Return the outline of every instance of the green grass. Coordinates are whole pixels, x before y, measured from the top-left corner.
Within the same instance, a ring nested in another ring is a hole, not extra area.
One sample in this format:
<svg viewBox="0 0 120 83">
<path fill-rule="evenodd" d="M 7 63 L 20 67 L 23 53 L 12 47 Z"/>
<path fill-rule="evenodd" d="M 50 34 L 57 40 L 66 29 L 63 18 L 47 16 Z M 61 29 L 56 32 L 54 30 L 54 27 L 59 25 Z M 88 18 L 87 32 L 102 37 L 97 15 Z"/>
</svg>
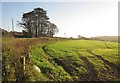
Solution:
<svg viewBox="0 0 120 83">
<path fill-rule="evenodd" d="M 23 82 L 23 80 L 25 81 L 26 79 L 26 81 L 30 80 L 30 81 L 34 80 L 38 81 L 36 80 L 42 80 L 44 81 L 49 79 L 46 77 L 41 73 L 35 72 L 37 71 L 33 69 L 32 66 L 33 66 L 32 63 L 30 63 L 28 64 L 27 62 L 30 62 L 26 60 L 26 69 L 24 72 L 26 72 L 24 76 L 26 76 L 22 79 L 21 75 L 22 77 L 22 72 L 19 71 L 21 71 L 20 68 L 21 70 L 20 65 L 20 57 L 23 56 L 27 56 L 25 55 L 29 53 L 29 48 L 32 46 L 37 44 L 38 43 L 42 44 L 50 42 L 57 41 L 57 39 L 49 38 L 51 39 L 47 38 L 42 38 L 44 37 L 38 38 L 5 38 L 5 36 L 2 40 L 2 61 L 3 59 L 2 66 L 2 73 L 3 81 L 15 81 L 15 80 L 20 78 Z M 38 64 L 39 62 L 38 60 L 34 60 L 37 61 Z M 6 67 L 10 66 L 9 67 L 9 68 Z"/>
<path fill-rule="evenodd" d="M 19 63 L 17 67 L 16 67 L 12 64 L 19 61 L 20 56 L 26 56 L 26 54 L 29 54 L 31 62 L 32 63 L 27 64 L 26 62 L 25 79 L 25 80 L 36 81 L 48 81 L 52 80 L 56 81 L 61 80 L 81 80 L 79 81 L 86 80 L 120 80 L 120 76 L 116 74 L 119 72 L 114 68 L 110 64 L 117 66 L 120 62 L 120 58 L 118 49 L 118 45 L 119 43 L 112 42 L 108 42 L 91 40 L 71 40 L 55 38 L 45 38 L 43 37 L 39 38 L 11 38 L 13 39 L 7 38 L 3 38 L 3 43 L 2 50 L 3 60 L 5 63 L 4 62 L 2 68 L 3 72 L 2 73 L 8 72 L 12 72 L 5 76 L 3 76 L 3 80 L 10 80 L 8 81 L 15 80 L 17 77 L 15 73 L 17 72 L 20 76 L 18 69 L 19 71 Z M 36 71 L 33 67 L 34 64 L 40 68 L 41 72 Z M 6 67 L 10 66 L 9 67 L 9 68 Z"/>
<path fill-rule="evenodd" d="M 51 59 L 54 59 L 50 57 L 46 54 L 45 53 L 42 48 L 42 46 L 45 44 L 40 45 L 42 44 L 38 44 L 36 45 L 31 47 L 32 50 L 29 52 L 31 60 L 32 60 L 33 64 L 37 65 L 41 70 L 42 74 L 48 78 L 50 80 L 71 80 L 71 79 L 70 75 L 66 72 L 64 70 L 61 66 L 59 66 Z"/>
<path fill-rule="evenodd" d="M 78 57 L 86 57 L 88 60 L 94 67 L 98 74 L 98 79 L 102 80 L 106 80 L 111 79 L 111 80 L 115 79 L 116 80 L 120 78 L 118 78 L 113 74 L 111 73 L 114 72 L 114 69 L 110 69 L 112 68 L 102 60 L 98 58 L 95 56 L 96 54 L 102 57 L 103 59 L 108 61 L 116 65 L 119 63 L 120 58 L 118 54 L 118 43 L 110 42 L 97 41 L 89 40 L 68 40 L 70 41 L 59 42 L 55 42 L 57 43 L 50 44 L 46 46 L 46 49 L 50 56 L 50 57 L 59 59 L 60 60 L 64 63 L 67 65 L 65 66 L 70 66 L 72 69 L 69 71 L 73 73 L 73 76 L 75 76 L 77 75 L 79 78 L 81 74 L 85 74 L 90 69 L 86 69 L 85 65 L 81 59 Z M 73 63 L 75 63 L 77 64 L 73 66 Z M 80 65 L 81 65 L 81 67 L 77 66 Z M 107 47 L 105 46 L 107 45 Z M 117 72 L 116 70 L 115 72 Z M 106 45 L 105 44 L 106 42 Z M 92 54 L 93 53 L 95 54 Z M 69 57 L 71 58 L 68 58 Z M 75 70 L 76 69 L 78 70 Z M 106 72 L 103 72 L 104 71 Z"/>
</svg>

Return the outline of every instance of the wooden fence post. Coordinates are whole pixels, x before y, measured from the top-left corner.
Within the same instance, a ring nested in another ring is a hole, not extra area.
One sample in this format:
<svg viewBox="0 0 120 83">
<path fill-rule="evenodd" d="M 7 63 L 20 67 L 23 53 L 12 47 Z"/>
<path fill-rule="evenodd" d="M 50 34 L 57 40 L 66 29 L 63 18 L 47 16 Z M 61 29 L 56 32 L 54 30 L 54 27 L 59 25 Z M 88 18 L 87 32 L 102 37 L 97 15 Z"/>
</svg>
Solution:
<svg viewBox="0 0 120 83">
<path fill-rule="evenodd" d="M 21 62 L 23 73 L 25 70 L 25 58 L 26 57 L 22 56 L 20 58 L 20 64 Z"/>
</svg>

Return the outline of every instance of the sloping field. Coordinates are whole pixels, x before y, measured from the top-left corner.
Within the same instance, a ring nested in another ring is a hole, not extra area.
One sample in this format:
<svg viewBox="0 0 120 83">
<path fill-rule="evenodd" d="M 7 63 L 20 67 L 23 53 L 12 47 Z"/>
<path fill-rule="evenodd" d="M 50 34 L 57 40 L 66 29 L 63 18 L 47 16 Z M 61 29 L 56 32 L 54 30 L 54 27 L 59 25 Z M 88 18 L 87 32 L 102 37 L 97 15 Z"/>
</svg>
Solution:
<svg viewBox="0 0 120 83">
<path fill-rule="evenodd" d="M 97 80 L 111 80 L 115 81 L 120 80 L 120 76 L 118 71 L 120 68 L 120 57 L 118 51 L 118 43 L 110 42 L 97 41 L 87 40 L 68 40 L 68 41 L 52 43 L 51 44 L 43 45 L 38 44 L 32 47 L 30 52 L 29 52 L 32 62 L 36 65 L 41 69 L 41 73 L 50 80 L 76 80 L 80 81 L 84 80 L 88 80 L 92 81 Z"/>
<path fill-rule="evenodd" d="M 75 81 L 73 80 L 82 81 L 105 80 L 111 80 L 116 81 L 120 80 L 120 75 L 118 71 L 120 68 L 120 58 L 118 48 L 118 43 L 113 42 L 109 42 L 90 40 L 72 40 L 57 38 L 3 38 L 2 51 L 2 77 L 3 81 L 48 81 L 52 80 L 55 81 L 62 80 L 66 80 Z M 25 69 L 23 72 L 20 60 L 21 55 L 22 56 L 27 57 L 25 63 Z M 35 67 L 37 66 L 40 70 L 39 72 Z"/>
</svg>

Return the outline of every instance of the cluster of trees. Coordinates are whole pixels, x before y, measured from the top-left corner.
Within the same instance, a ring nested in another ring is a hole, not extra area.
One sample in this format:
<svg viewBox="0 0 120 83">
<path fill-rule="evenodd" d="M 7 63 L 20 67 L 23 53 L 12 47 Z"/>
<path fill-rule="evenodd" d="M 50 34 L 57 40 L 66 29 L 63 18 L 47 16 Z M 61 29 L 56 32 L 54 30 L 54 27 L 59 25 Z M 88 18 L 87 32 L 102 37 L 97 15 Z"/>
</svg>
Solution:
<svg viewBox="0 0 120 83">
<path fill-rule="evenodd" d="M 53 23 L 50 22 L 48 16 L 47 15 L 47 11 L 46 11 L 42 8 L 36 8 L 34 9 L 32 10 L 34 11 L 30 11 L 26 13 L 23 13 L 21 22 L 19 22 L 19 25 L 25 29 L 23 32 L 26 33 L 27 36 L 32 36 L 30 37 L 35 36 L 35 37 L 42 36 L 47 36 L 54 37 L 52 36 L 58 32 L 58 30 L 57 26 Z"/>
<path fill-rule="evenodd" d="M 78 39 L 82 39 L 89 40 L 92 38 L 83 37 L 85 36 L 78 35 Z"/>
<path fill-rule="evenodd" d="M 82 39 L 83 37 L 84 36 L 78 35 L 78 39 Z"/>
</svg>

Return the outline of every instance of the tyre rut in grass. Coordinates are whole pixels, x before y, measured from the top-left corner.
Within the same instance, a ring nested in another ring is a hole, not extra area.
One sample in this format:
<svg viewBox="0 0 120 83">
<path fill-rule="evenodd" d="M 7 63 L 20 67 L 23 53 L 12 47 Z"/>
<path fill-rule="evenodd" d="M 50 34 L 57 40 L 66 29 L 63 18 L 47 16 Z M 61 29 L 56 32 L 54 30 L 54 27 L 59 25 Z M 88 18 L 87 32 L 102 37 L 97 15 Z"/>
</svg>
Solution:
<svg viewBox="0 0 120 83">
<path fill-rule="evenodd" d="M 104 59 L 104 58 L 99 55 L 95 54 L 94 53 L 90 51 L 89 53 L 90 53 L 95 56 L 99 59 L 101 60 L 106 64 L 112 68 L 113 71 L 114 69 L 114 72 L 112 72 L 116 77 L 120 77 L 120 72 L 119 74 L 120 68 L 120 66 L 110 62 L 109 61 Z"/>
<path fill-rule="evenodd" d="M 54 63 L 58 63 L 56 64 L 62 66 L 65 71 L 71 75 L 73 74 L 70 72 L 69 72 L 71 68 L 67 68 L 62 61 L 56 58 L 52 59 L 56 62 Z M 44 52 L 48 55 L 51 55 L 46 51 L 45 47 L 47 46 L 43 46 L 42 48 Z"/>
<path fill-rule="evenodd" d="M 88 70 L 88 74 L 87 72 L 86 74 L 82 76 L 82 79 L 87 80 L 91 80 L 89 81 L 93 80 L 93 81 L 97 80 L 97 72 L 94 68 L 94 66 L 90 63 L 86 57 L 79 57 L 80 59 L 84 61 L 85 65 Z"/>
<path fill-rule="evenodd" d="M 74 79 L 74 76 L 78 76 L 78 80 L 84 81 L 85 80 L 97 80 L 97 73 L 94 68 L 92 64 L 90 63 L 86 57 L 80 57 L 81 61 L 82 59 L 83 61 L 84 62 L 86 66 L 80 65 L 76 63 L 75 63 L 74 59 L 73 61 L 71 57 L 66 57 L 68 58 L 63 58 L 57 59 L 59 58 L 54 58 L 52 59 L 56 62 L 54 63 L 58 63 L 56 64 L 62 66 L 62 67 L 65 71 L 71 75 L 71 78 L 72 76 L 75 81 L 77 79 Z M 85 68 L 88 69 L 88 73 L 83 73 L 79 72 L 76 68 L 80 68 L 81 66 L 83 67 L 87 67 Z M 49 55 L 50 55 L 45 48 L 45 46 L 42 47 L 42 48 L 45 53 Z M 71 61 L 69 61 L 70 58 Z"/>
</svg>

